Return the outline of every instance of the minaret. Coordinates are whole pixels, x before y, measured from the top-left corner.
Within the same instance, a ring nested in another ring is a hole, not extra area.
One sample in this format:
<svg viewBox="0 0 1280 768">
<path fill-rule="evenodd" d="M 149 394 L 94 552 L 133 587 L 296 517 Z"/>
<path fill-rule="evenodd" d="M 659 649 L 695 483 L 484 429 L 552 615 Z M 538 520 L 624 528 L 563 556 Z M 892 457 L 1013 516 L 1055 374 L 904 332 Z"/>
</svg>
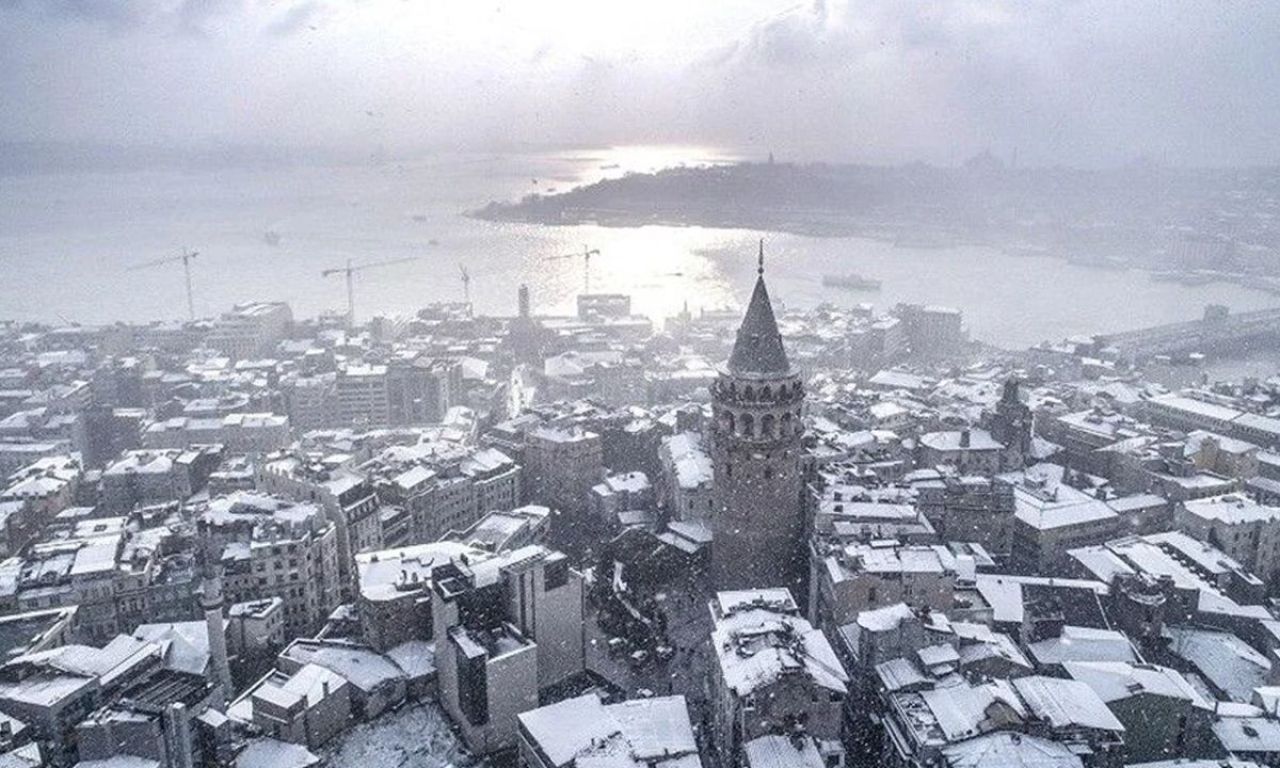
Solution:
<svg viewBox="0 0 1280 768">
<path fill-rule="evenodd" d="M 210 652 L 210 663 L 212 667 L 213 682 L 221 688 L 221 697 L 224 703 L 234 695 L 233 683 L 229 664 L 223 608 L 224 604 L 220 569 L 212 556 L 211 545 L 207 540 L 201 542 L 200 549 L 201 554 L 202 590 L 201 606 L 204 612 Z"/>
<path fill-rule="evenodd" d="M 797 592 L 805 570 L 803 534 L 801 456 L 803 384 L 788 360 L 765 283 L 763 244 L 761 240 L 757 280 L 730 357 L 713 387 L 712 457 L 714 469 L 713 499 L 712 581 L 716 590 L 786 586 Z"/>
</svg>

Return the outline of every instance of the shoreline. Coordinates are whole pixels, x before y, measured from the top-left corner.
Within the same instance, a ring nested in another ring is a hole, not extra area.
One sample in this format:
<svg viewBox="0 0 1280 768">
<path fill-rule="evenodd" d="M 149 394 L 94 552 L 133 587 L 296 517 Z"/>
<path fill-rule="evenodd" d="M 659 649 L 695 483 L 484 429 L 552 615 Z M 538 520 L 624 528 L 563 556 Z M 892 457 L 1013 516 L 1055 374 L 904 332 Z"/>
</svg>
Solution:
<svg viewBox="0 0 1280 768">
<path fill-rule="evenodd" d="M 548 217 L 518 213 L 521 204 L 490 203 L 487 207 L 461 213 L 467 218 L 496 223 L 517 223 L 547 227 L 595 226 L 613 229 L 641 228 L 648 226 L 777 232 L 796 236 L 827 239 L 854 238 L 890 244 L 894 247 L 922 251 L 968 247 L 989 248 L 1014 257 L 1041 257 L 1062 260 L 1075 266 L 1102 271 L 1137 271 L 1147 273 L 1150 279 L 1179 283 L 1190 288 L 1213 283 L 1231 284 L 1280 298 L 1280 276 L 1260 273 L 1227 272 L 1205 269 L 1188 270 L 1170 269 L 1166 266 L 1128 261 L 1116 256 L 1088 256 L 1065 252 L 1059 248 L 1016 242 L 1002 243 L 990 238 L 982 238 L 950 232 L 940 232 L 909 237 L 900 232 L 848 223 L 840 227 L 833 222 L 823 226 L 786 220 L 768 220 L 768 216 L 750 223 L 729 218 L 721 220 L 687 216 L 644 215 L 613 209 L 570 209 L 562 211 L 561 220 L 552 220 Z"/>
</svg>

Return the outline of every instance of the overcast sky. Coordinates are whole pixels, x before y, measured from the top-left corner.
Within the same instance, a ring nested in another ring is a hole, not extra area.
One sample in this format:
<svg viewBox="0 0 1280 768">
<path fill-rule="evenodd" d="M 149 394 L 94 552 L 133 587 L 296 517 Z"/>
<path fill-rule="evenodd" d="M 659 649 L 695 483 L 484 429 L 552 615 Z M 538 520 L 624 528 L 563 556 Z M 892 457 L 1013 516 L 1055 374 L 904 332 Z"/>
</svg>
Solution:
<svg viewBox="0 0 1280 768">
<path fill-rule="evenodd" d="M 986 147 L 1006 157 L 1016 148 L 1021 163 L 1114 164 L 1145 156 L 1170 164 L 1273 164 L 1280 160 L 1280 2 L 1095 0 L 1013 1 L 921 0 L 794 3 L 765 0 L 517 0 L 74 0 L 0 0 L 0 139 L 186 145 L 213 143 L 313 145 L 398 151 L 547 144 L 702 143 L 771 150 L 784 157 L 881 162 L 921 160 L 953 164 Z"/>
</svg>

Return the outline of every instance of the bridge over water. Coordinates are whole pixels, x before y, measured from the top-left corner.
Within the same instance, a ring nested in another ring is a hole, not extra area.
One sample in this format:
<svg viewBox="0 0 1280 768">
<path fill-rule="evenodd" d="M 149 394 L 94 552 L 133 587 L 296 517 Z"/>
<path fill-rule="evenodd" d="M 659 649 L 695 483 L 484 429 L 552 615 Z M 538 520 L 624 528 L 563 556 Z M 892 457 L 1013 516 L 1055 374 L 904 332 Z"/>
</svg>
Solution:
<svg viewBox="0 0 1280 768">
<path fill-rule="evenodd" d="M 1260 310 L 1232 315 L 1223 305 L 1208 305 L 1202 319 L 1116 333 L 1093 336 L 1097 350 L 1113 348 L 1122 359 L 1139 360 L 1159 355 L 1174 355 L 1198 352 L 1213 357 L 1229 355 L 1247 350 L 1250 346 L 1265 342 L 1280 343 L 1280 308 Z"/>
</svg>

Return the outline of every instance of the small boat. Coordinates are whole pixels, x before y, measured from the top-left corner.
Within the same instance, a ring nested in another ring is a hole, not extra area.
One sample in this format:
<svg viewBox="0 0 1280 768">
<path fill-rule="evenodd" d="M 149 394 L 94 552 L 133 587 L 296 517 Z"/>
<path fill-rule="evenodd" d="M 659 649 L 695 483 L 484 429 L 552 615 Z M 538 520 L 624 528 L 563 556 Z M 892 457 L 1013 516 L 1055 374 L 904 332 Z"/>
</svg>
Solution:
<svg viewBox="0 0 1280 768">
<path fill-rule="evenodd" d="M 881 289 L 882 285 L 881 281 L 864 277 L 855 273 L 850 273 L 845 275 L 823 274 L 822 279 L 822 285 L 829 287 L 836 287 L 850 290 L 867 291 L 877 291 Z"/>
</svg>

